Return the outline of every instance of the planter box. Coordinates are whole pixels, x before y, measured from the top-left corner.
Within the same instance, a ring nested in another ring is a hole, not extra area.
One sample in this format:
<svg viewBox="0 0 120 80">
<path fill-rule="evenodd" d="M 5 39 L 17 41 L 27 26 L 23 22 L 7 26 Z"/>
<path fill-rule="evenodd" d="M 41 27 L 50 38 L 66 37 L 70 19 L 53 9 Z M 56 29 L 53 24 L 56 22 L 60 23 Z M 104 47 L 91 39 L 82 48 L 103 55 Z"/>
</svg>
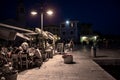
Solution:
<svg viewBox="0 0 120 80">
<path fill-rule="evenodd" d="M 64 59 L 64 63 L 68 64 L 73 63 L 73 56 L 72 55 L 68 55 L 64 58 L 62 59 Z"/>
</svg>

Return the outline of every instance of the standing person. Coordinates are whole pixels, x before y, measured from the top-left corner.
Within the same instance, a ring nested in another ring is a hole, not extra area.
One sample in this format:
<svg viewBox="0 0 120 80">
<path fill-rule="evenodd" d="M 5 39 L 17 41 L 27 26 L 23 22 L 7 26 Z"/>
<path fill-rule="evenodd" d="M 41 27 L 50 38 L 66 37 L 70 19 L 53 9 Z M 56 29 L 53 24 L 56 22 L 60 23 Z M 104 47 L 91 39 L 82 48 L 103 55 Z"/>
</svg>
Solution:
<svg viewBox="0 0 120 80">
<path fill-rule="evenodd" d="M 72 39 L 71 39 L 69 43 L 70 47 L 70 50 L 73 51 L 74 43 Z"/>
<path fill-rule="evenodd" d="M 92 57 L 96 57 L 96 53 L 97 49 L 96 45 L 94 44 L 91 49 L 91 51 Z"/>
</svg>

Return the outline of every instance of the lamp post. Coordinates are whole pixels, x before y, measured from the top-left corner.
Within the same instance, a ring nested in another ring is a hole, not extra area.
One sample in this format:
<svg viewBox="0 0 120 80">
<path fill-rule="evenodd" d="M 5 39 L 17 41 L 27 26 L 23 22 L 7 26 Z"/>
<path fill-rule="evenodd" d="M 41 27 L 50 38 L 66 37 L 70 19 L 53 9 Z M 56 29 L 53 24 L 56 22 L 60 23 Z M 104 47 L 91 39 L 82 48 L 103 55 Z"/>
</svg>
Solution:
<svg viewBox="0 0 120 80">
<path fill-rule="evenodd" d="M 41 43 L 39 44 L 43 47 L 41 47 L 42 51 L 43 54 L 45 50 L 44 47 L 45 49 L 44 44 L 43 32 L 44 20 L 44 14 L 45 14 L 43 10 L 42 10 L 40 14 L 41 26 L 41 34 L 40 32 L 41 36 L 42 45 Z M 48 10 L 46 13 L 49 15 L 52 15 L 53 14 L 52 10 Z M 31 14 L 33 15 L 37 15 L 37 12 L 36 11 L 32 11 Z M 48 55 L 46 54 L 41 55 L 44 56 L 42 57 L 46 59 L 45 55 Z M 40 42 L 40 38 L 39 41 L 37 42 Z"/>
<path fill-rule="evenodd" d="M 43 25 L 44 17 L 43 19 L 44 13 L 45 12 L 41 12 L 40 14 L 41 18 L 41 30 L 43 30 Z M 46 13 L 51 16 L 52 14 L 53 16 L 53 11 L 52 10 L 48 10 Z M 32 11 L 31 13 L 33 16 L 39 14 L 35 11 Z"/>
<path fill-rule="evenodd" d="M 40 15 L 41 24 L 41 28 L 40 26 L 41 30 L 41 36 L 42 40 L 41 38 L 42 42 L 42 48 L 43 48 L 43 41 L 44 43 L 43 36 L 43 29 L 44 23 L 43 25 L 44 21 L 44 14 L 43 9 L 39 15 Z M 51 16 L 53 13 L 53 11 L 52 10 L 48 10 L 46 13 Z M 38 12 L 34 11 L 33 11 L 30 13 L 34 16 L 38 14 Z M 43 50 L 43 49 L 42 49 L 42 50 Z"/>
<path fill-rule="evenodd" d="M 43 32 L 43 11 L 41 14 L 41 29 Z"/>
</svg>

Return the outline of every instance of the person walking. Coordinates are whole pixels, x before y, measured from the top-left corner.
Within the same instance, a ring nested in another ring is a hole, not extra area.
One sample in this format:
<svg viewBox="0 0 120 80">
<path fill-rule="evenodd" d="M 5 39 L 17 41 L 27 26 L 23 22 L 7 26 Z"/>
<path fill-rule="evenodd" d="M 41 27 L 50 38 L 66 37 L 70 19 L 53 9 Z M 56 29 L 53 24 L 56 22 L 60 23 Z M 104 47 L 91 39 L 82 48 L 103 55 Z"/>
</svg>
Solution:
<svg viewBox="0 0 120 80">
<path fill-rule="evenodd" d="M 71 39 L 69 43 L 70 47 L 70 50 L 73 51 L 74 45 L 74 43 L 72 39 Z"/>
</svg>

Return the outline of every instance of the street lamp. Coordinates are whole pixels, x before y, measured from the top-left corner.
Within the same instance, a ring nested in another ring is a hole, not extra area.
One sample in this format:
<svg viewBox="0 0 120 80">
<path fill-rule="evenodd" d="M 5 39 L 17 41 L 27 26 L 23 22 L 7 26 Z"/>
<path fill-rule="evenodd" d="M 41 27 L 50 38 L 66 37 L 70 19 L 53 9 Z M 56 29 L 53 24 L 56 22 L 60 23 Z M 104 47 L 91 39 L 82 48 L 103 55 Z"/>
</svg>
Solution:
<svg viewBox="0 0 120 80">
<path fill-rule="evenodd" d="M 41 19 L 41 31 L 43 31 L 43 20 L 44 12 L 42 12 L 40 13 Z M 52 14 L 53 16 L 53 11 L 52 10 L 48 10 L 46 13 L 51 16 Z M 34 16 L 38 14 L 38 12 L 34 11 L 33 11 L 30 13 Z"/>
<path fill-rule="evenodd" d="M 53 15 L 53 11 L 52 10 L 48 10 L 46 13 L 49 15 Z"/>
<path fill-rule="evenodd" d="M 67 20 L 65 23 L 68 24 L 71 22 Z"/>
<path fill-rule="evenodd" d="M 40 14 L 41 18 L 41 29 L 42 41 L 43 43 L 43 18 L 44 14 L 43 10 Z M 52 10 L 48 10 L 46 13 L 49 15 L 52 15 L 53 13 L 53 11 Z M 38 12 L 34 11 L 33 11 L 30 13 L 34 16 L 38 14 Z M 43 44 L 41 45 L 43 46 Z M 42 48 L 43 51 L 43 47 Z"/>
<path fill-rule="evenodd" d="M 37 15 L 37 12 L 36 11 L 32 11 L 31 14 L 33 15 Z"/>
</svg>

